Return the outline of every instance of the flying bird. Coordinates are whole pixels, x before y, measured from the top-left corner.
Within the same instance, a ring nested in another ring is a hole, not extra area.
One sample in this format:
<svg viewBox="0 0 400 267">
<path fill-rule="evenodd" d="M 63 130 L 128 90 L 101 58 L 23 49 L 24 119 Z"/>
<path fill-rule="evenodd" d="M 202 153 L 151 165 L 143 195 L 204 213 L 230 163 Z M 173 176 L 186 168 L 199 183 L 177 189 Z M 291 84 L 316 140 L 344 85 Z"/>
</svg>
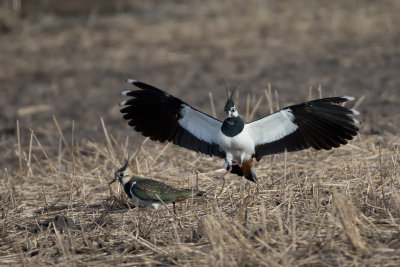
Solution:
<svg viewBox="0 0 400 267">
<path fill-rule="evenodd" d="M 173 208 L 175 214 L 175 202 L 179 202 L 191 197 L 200 196 L 205 196 L 206 191 L 203 191 L 188 189 L 175 188 L 159 181 L 151 179 L 134 176 L 131 177 L 128 169 L 128 161 L 124 166 L 115 172 L 115 177 L 109 184 L 119 181 L 122 185 L 126 194 L 134 204 L 152 206 L 157 210 L 163 202 L 164 204 L 173 203 Z"/>
<path fill-rule="evenodd" d="M 349 96 L 322 98 L 286 107 L 272 114 L 249 123 L 244 122 L 240 116 L 233 100 L 234 92 L 228 96 L 224 109 L 226 117 L 223 122 L 194 108 L 183 101 L 153 86 L 139 81 L 128 79 L 127 82 L 139 88 L 138 90 L 122 91 L 121 95 L 132 97 L 121 102 L 123 117 L 138 132 L 154 141 L 167 141 L 196 152 L 225 159 L 224 168 L 229 172 L 242 176 L 251 181 L 257 182 L 257 178 L 254 168 L 254 159 L 259 161 L 266 155 L 303 150 L 311 147 L 317 150 L 329 150 L 345 144 L 357 134 L 359 121 L 350 115 L 359 115 L 358 111 L 344 107 L 340 104 L 355 99 Z"/>
</svg>

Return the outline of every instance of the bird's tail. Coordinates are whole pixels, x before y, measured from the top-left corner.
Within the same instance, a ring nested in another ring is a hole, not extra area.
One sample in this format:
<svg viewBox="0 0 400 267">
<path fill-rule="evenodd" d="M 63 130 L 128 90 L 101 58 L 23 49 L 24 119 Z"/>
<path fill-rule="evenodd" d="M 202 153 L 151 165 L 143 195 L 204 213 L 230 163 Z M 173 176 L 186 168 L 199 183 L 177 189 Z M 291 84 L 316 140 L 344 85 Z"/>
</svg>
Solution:
<svg viewBox="0 0 400 267">
<path fill-rule="evenodd" d="M 203 197 L 207 197 L 206 191 L 196 191 L 192 189 L 179 189 L 182 194 L 182 196 L 177 199 L 176 202 L 182 201 L 189 198 L 194 197 L 198 197 L 196 196 Z"/>
<path fill-rule="evenodd" d="M 248 180 L 257 183 L 258 181 L 255 171 L 254 166 L 253 168 L 254 163 L 253 160 L 249 162 L 244 162 L 241 166 L 241 167 L 235 163 L 233 163 L 231 173 L 236 174 L 239 176 L 243 176 Z M 223 168 L 224 167 L 227 171 L 229 168 L 228 164 L 224 164 Z"/>
</svg>

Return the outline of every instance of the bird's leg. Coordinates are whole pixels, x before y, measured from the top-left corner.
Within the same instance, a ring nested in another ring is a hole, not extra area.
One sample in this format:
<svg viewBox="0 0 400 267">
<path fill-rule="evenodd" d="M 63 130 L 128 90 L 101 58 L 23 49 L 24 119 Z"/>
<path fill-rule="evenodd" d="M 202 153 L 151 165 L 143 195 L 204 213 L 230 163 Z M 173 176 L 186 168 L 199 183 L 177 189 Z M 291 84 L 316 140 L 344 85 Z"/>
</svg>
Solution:
<svg viewBox="0 0 400 267">
<path fill-rule="evenodd" d="M 176 215 L 176 211 L 175 202 L 171 202 L 173 203 L 173 209 L 174 215 Z"/>
<path fill-rule="evenodd" d="M 225 176 L 232 171 L 232 165 L 230 164 L 227 166 L 229 167 L 227 171 L 228 172 L 226 172 L 218 178 L 222 179 L 225 179 Z"/>
<path fill-rule="evenodd" d="M 223 169 L 227 170 L 224 174 L 218 177 L 219 176 L 216 176 L 217 178 L 222 179 L 223 183 L 220 191 L 215 197 L 219 196 L 223 191 L 225 184 L 225 176 L 232 171 L 233 167 L 232 166 L 232 158 L 227 158 L 226 161 L 222 167 Z"/>
<path fill-rule="evenodd" d="M 232 165 L 230 163 L 228 170 L 227 171 L 228 173 L 232 171 Z"/>
<path fill-rule="evenodd" d="M 227 170 L 228 171 L 223 174 L 224 175 L 219 176 L 220 179 L 225 179 L 225 176 L 232 171 L 232 163 L 233 165 L 232 156 L 229 154 L 228 154 L 225 160 L 226 161 L 222 167 L 222 168 Z"/>
</svg>

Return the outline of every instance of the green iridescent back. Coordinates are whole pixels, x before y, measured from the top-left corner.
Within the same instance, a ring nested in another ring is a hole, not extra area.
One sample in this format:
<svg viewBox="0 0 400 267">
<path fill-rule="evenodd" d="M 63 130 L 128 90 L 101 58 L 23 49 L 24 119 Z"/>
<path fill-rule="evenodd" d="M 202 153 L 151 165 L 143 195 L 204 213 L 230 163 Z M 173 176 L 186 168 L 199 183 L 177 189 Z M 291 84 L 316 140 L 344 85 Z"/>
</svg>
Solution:
<svg viewBox="0 0 400 267">
<path fill-rule="evenodd" d="M 154 201 L 159 202 L 161 198 L 161 200 L 166 203 L 171 202 L 178 201 L 178 200 L 197 195 L 204 192 L 190 189 L 184 189 L 176 188 L 155 180 L 138 177 L 134 175 L 134 181 L 136 182 L 131 188 L 131 192 L 139 198 L 146 201 Z"/>
</svg>

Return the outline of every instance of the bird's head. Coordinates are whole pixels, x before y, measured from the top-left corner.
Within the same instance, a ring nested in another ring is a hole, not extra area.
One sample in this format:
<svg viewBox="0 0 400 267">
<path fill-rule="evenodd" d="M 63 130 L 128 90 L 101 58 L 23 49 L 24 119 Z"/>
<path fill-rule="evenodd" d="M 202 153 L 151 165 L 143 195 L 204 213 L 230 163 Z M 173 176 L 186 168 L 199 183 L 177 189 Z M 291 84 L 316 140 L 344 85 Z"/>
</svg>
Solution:
<svg viewBox="0 0 400 267">
<path fill-rule="evenodd" d="M 123 184 L 126 184 L 130 179 L 130 173 L 129 168 L 127 168 L 129 164 L 128 165 L 128 161 L 127 161 L 124 166 L 119 169 L 115 172 L 115 176 L 114 179 L 108 184 L 111 184 L 117 181 L 118 181 Z"/>
<path fill-rule="evenodd" d="M 224 108 L 224 113 L 225 111 L 226 118 L 238 117 L 239 115 L 234 103 L 233 98 L 235 92 L 235 88 L 230 95 L 229 95 L 228 91 L 227 94 L 228 98 L 226 104 Z"/>
</svg>

